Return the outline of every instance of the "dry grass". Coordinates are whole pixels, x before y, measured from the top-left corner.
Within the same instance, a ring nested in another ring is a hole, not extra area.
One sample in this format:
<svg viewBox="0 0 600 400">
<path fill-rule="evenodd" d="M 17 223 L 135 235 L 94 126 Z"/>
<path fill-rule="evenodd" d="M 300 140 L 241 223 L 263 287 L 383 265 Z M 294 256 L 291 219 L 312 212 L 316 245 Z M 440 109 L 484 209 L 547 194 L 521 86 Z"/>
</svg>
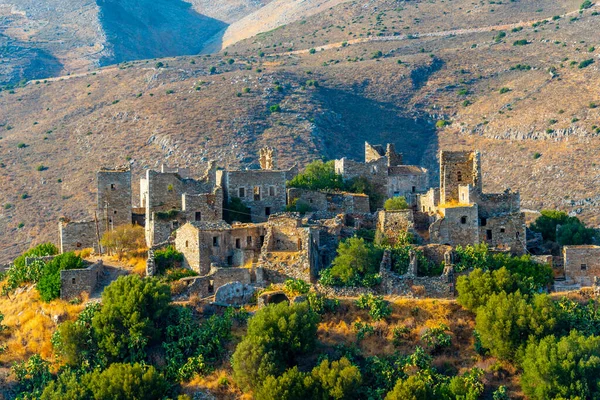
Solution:
<svg viewBox="0 0 600 400">
<path fill-rule="evenodd" d="M 5 316 L 4 323 L 8 328 L 5 343 L 8 349 L 0 355 L 0 364 L 6 364 L 16 361 L 21 361 L 38 352 L 44 359 L 52 359 L 51 337 L 57 326 L 52 318 L 58 316 L 59 321 L 74 320 L 82 309 L 87 298 L 80 304 L 73 304 L 60 300 L 55 300 L 49 303 L 42 302 L 37 291 L 34 286 L 29 286 L 8 297 L 0 297 L 0 308 Z"/>
</svg>

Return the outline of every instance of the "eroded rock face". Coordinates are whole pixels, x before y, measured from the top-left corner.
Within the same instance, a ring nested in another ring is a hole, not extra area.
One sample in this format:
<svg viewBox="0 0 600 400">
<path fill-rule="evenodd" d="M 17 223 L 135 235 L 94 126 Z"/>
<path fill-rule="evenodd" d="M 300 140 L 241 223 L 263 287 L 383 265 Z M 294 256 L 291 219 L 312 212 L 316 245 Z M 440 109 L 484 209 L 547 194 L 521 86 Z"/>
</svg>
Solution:
<svg viewBox="0 0 600 400">
<path fill-rule="evenodd" d="M 247 304 L 252 298 L 256 289 L 252 285 L 244 284 L 240 282 L 231 282 L 219 287 L 216 291 L 215 296 L 215 303 L 228 306 L 230 305 L 237 306 Z"/>
</svg>

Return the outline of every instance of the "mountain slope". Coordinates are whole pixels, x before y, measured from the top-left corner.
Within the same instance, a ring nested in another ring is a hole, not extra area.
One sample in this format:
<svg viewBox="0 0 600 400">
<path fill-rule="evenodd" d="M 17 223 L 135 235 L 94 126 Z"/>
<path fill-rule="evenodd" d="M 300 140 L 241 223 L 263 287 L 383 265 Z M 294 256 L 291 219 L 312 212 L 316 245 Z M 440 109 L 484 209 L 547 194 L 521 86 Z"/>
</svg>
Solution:
<svg viewBox="0 0 600 400">
<path fill-rule="evenodd" d="M 164 162 L 173 165 L 190 165 L 199 174 L 211 158 L 223 166 L 247 166 L 255 162 L 258 149 L 266 144 L 276 147 L 281 166 L 307 162 L 318 157 L 332 158 L 346 155 L 360 160 L 364 140 L 376 143 L 394 142 L 409 162 L 429 167 L 435 183 L 437 150 L 477 148 L 483 152 L 484 184 L 486 190 L 520 189 L 524 208 L 558 207 L 578 213 L 587 221 L 596 225 L 600 202 L 596 189 L 600 175 L 595 159 L 600 147 L 596 124 L 600 126 L 600 105 L 599 55 L 600 19 L 594 7 L 579 14 L 579 1 L 533 1 L 473 5 L 468 0 L 401 3 L 385 0 L 373 2 L 349 2 L 228 47 L 226 54 L 160 59 L 164 67 L 158 69 L 155 62 L 139 61 L 36 83 L 0 93 L 0 262 L 6 261 L 31 244 L 57 238 L 56 222 L 62 214 L 74 219 L 88 217 L 94 206 L 95 171 L 100 167 L 130 162 L 136 177 Z M 269 106 L 280 103 L 282 113 L 270 113 Z M 434 128 L 438 119 L 451 123 L 442 129 Z"/>
</svg>

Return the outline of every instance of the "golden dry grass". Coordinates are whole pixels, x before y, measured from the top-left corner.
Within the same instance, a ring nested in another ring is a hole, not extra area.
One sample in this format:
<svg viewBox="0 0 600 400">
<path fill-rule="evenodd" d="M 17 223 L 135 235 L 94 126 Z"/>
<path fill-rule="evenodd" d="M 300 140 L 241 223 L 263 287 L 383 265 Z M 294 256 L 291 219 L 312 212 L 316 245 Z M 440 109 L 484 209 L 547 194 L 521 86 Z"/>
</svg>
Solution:
<svg viewBox="0 0 600 400">
<path fill-rule="evenodd" d="M 56 328 L 53 317 L 58 316 L 61 321 L 68 320 L 74 320 L 82 309 L 87 298 L 79 304 L 73 304 L 60 300 L 55 300 L 49 303 L 42 302 L 37 291 L 34 286 L 29 286 L 8 297 L 0 297 L 0 309 L 4 315 L 4 323 L 8 328 L 5 337 L 6 351 L 0 354 L 0 364 L 6 364 L 16 361 L 21 361 L 38 352 L 44 359 L 51 359 L 52 355 L 51 337 Z"/>
</svg>

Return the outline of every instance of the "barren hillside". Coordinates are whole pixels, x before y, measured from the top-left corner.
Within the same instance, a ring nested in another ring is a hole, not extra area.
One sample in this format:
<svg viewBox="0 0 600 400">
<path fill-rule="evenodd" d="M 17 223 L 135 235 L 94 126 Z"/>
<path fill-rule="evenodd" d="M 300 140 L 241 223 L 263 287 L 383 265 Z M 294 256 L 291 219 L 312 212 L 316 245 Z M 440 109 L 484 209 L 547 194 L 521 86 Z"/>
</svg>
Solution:
<svg viewBox="0 0 600 400">
<path fill-rule="evenodd" d="M 95 169 L 130 162 L 136 176 L 161 163 L 189 164 L 199 173 L 210 159 L 217 159 L 220 165 L 249 165 L 255 162 L 257 149 L 266 144 L 276 147 L 281 166 L 307 162 L 315 157 L 361 156 L 363 140 L 379 143 L 393 141 L 409 162 L 424 164 L 436 176 L 436 152 L 442 148 L 477 148 L 483 152 L 484 185 L 487 190 L 519 189 L 525 208 L 558 207 L 578 213 L 595 225 L 600 202 L 597 190 L 600 166 L 595 159 L 599 149 L 600 103 L 599 91 L 600 17 L 594 7 L 579 12 L 580 2 L 542 0 L 483 4 L 466 1 L 401 2 L 383 0 L 347 2 L 232 45 L 219 54 L 132 62 L 56 79 L 34 81 L 25 87 L 0 92 L 0 262 L 6 261 L 31 244 L 57 238 L 57 219 L 64 214 L 74 219 L 88 217 L 94 205 Z M 280 103 L 282 112 L 270 113 L 269 106 Z M 448 125 L 436 130 L 437 120 L 447 121 Z"/>
</svg>

